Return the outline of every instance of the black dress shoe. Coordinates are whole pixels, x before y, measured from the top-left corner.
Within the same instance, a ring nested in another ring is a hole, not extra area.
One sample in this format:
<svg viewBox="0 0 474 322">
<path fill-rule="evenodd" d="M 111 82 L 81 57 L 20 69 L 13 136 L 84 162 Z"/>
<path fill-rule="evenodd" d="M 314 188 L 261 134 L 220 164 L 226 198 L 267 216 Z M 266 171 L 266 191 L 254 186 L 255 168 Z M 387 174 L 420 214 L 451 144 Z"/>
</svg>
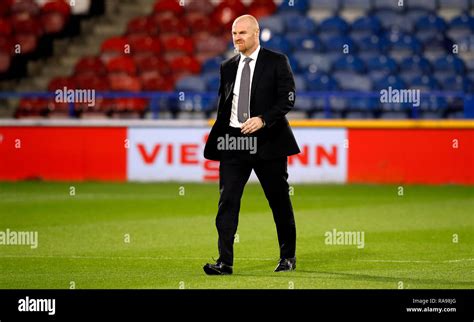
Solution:
<svg viewBox="0 0 474 322">
<path fill-rule="evenodd" d="M 233 271 L 232 266 L 229 266 L 221 262 L 217 262 L 216 264 L 212 264 L 208 263 L 203 267 L 204 270 L 207 275 L 229 275 L 233 273 Z"/>
<path fill-rule="evenodd" d="M 295 270 L 296 266 L 296 258 L 294 257 L 295 258 L 281 259 L 280 260 L 277 266 L 274 271 L 275 272 L 282 272 Z"/>
</svg>

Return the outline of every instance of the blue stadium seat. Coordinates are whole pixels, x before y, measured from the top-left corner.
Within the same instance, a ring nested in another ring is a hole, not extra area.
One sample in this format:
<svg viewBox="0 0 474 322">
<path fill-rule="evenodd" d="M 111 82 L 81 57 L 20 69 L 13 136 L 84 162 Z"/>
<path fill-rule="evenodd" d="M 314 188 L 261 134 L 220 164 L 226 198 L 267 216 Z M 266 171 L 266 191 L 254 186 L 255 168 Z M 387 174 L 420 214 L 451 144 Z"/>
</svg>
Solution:
<svg viewBox="0 0 474 322">
<path fill-rule="evenodd" d="M 415 28 L 419 31 L 433 31 L 442 33 L 446 30 L 447 26 L 446 22 L 441 17 L 434 15 L 430 15 L 428 16 L 424 16 L 419 19 L 415 24 Z"/>
<path fill-rule="evenodd" d="M 419 74 L 422 73 L 430 73 L 432 69 L 431 66 L 430 62 L 425 58 L 424 57 L 419 55 L 415 55 L 415 56 L 408 57 L 401 61 L 399 66 L 401 70 L 413 71 Z"/>
<path fill-rule="evenodd" d="M 344 49 L 346 44 L 348 47 L 349 53 L 353 53 L 357 51 L 357 46 L 356 48 L 355 44 L 352 39 L 348 36 L 332 36 L 334 37 L 327 38 L 323 38 L 322 41 L 327 52 L 332 52 L 343 53 L 343 49 Z"/>
<path fill-rule="evenodd" d="M 310 0 L 310 8 L 313 9 L 325 9 L 333 11 L 335 11 L 339 10 L 340 6 L 339 0 Z"/>
<path fill-rule="evenodd" d="M 366 60 L 366 66 L 371 78 L 373 79 L 377 79 L 388 76 L 388 75 L 396 73 L 398 69 L 397 62 L 390 57 L 384 55 L 378 56 L 378 55 Z"/>
<path fill-rule="evenodd" d="M 298 14 L 289 14 L 282 17 L 285 23 L 285 27 L 287 31 L 294 33 L 298 33 L 308 35 L 314 33 L 316 29 L 316 26 L 313 20 L 309 17 Z"/>
<path fill-rule="evenodd" d="M 434 66 L 435 71 L 448 71 L 460 74 L 464 73 L 465 69 L 465 67 L 463 61 L 459 58 L 453 55 L 447 55 L 449 56 L 444 56 L 440 57 L 435 61 L 433 66 Z"/>
<path fill-rule="evenodd" d="M 369 53 L 379 54 L 387 52 L 387 51 L 389 47 L 389 43 L 385 37 L 383 36 L 379 36 L 373 35 L 360 39 L 357 43 L 358 51 L 361 56 L 364 53 Z"/>
<path fill-rule="evenodd" d="M 356 91 L 370 91 L 372 88 L 372 80 L 365 75 L 358 74 L 353 72 L 340 71 L 336 71 L 334 74 L 334 78 L 338 83 L 341 90 Z"/>
<path fill-rule="evenodd" d="M 343 55 L 342 57 L 335 61 L 332 67 L 334 71 L 348 71 L 356 73 L 361 73 L 365 72 L 365 65 L 363 61 L 359 58 L 357 56 L 351 55 Z"/>
<path fill-rule="evenodd" d="M 207 91 L 214 92 L 218 93 L 216 92 L 219 90 L 220 80 L 220 75 L 215 73 L 203 75 L 204 80 L 205 80 Z"/>
<path fill-rule="evenodd" d="M 437 10 L 437 1 L 415 0 L 405 0 L 407 10 L 419 9 L 423 9 L 433 11 Z"/>
<path fill-rule="evenodd" d="M 304 51 L 296 51 L 293 56 L 298 63 L 298 69 L 301 71 L 307 71 L 318 72 L 320 71 L 329 72 L 331 68 L 331 62 L 327 55 L 317 54 L 312 52 Z"/>
<path fill-rule="evenodd" d="M 460 38 L 474 34 L 474 17 L 464 14 L 465 15 L 458 16 L 452 19 L 449 24 L 449 31 L 447 32 L 448 36 L 454 40 L 458 40 Z"/>
<path fill-rule="evenodd" d="M 286 13 L 295 12 L 303 14 L 306 14 L 309 8 L 309 1 L 307 0 L 295 0 L 291 1 L 283 1 L 278 8 L 278 12 L 281 13 Z"/>
<path fill-rule="evenodd" d="M 201 77 L 197 76 L 185 76 L 178 81 L 176 85 L 176 91 L 180 91 L 201 92 L 205 92 L 206 90 L 206 84 L 202 79 Z"/>
<path fill-rule="evenodd" d="M 342 1 L 341 5 L 343 9 L 356 9 L 363 10 L 367 12 L 371 10 L 372 8 L 372 4 L 371 0 L 342 0 Z"/>
<path fill-rule="evenodd" d="M 224 57 L 218 56 L 206 60 L 202 65 L 201 70 L 202 73 L 212 72 L 216 72 L 215 71 L 219 72 L 220 68 L 220 64 L 222 63 Z"/>
<path fill-rule="evenodd" d="M 366 17 L 360 17 L 353 22 L 351 26 L 351 36 L 355 35 L 361 38 L 372 35 L 378 35 L 382 29 L 382 25 L 376 16 L 368 16 Z"/>
<path fill-rule="evenodd" d="M 290 34 L 287 34 L 287 39 L 294 51 L 304 51 L 317 52 L 319 53 L 324 52 L 324 47 L 322 43 L 317 36 L 313 35 Z"/>
<path fill-rule="evenodd" d="M 422 51 L 422 47 L 420 42 L 414 37 L 410 35 L 404 34 L 393 34 L 387 37 L 390 42 L 390 55 L 397 59 L 402 59 L 413 55 L 418 54 Z"/>
<path fill-rule="evenodd" d="M 375 0 L 377 1 L 373 1 L 373 5 L 374 9 L 386 9 L 394 11 L 403 11 L 405 7 L 404 6 L 400 6 L 398 5 L 398 1 L 390 0 Z"/>
<path fill-rule="evenodd" d="M 291 48 L 290 44 L 284 36 L 278 35 L 274 34 L 276 35 L 272 35 L 266 42 L 262 38 L 261 45 L 264 47 L 278 52 L 287 53 L 289 52 Z"/>
<path fill-rule="evenodd" d="M 461 75 L 454 75 L 456 76 L 451 76 L 445 79 L 444 81 L 441 85 L 443 89 L 443 90 L 452 91 L 463 91 L 466 93 L 473 93 L 474 91 L 474 83 L 468 78 Z"/>
<path fill-rule="evenodd" d="M 373 16 L 377 18 L 381 23 L 382 27 L 387 30 L 394 30 L 406 32 L 411 32 L 414 27 L 414 21 L 408 20 L 406 19 L 406 15 L 396 11 L 388 9 L 380 9 L 373 12 Z"/>
<path fill-rule="evenodd" d="M 263 32 L 265 28 L 269 30 L 273 33 L 282 34 L 285 32 L 285 27 L 283 17 L 279 15 L 272 15 L 274 16 L 269 16 L 261 18 L 259 21 L 259 25 L 261 32 Z"/>
<path fill-rule="evenodd" d="M 336 35 L 342 35 L 346 34 L 349 28 L 349 26 L 347 22 L 342 18 L 338 16 L 334 16 L 324 19 L 320 24 L 318 30 L 320 37 L 330 37 Z"/>
<path fill-rule="evenodd" d="M 466 11 L 469 9 L 469 0 L 438 0 L 439 2 L 439 7 L 442 9 L 446 9 L 444 8 L 451 9 L 457 9 L 461 10 Z"/>
<path fill-rule="evenodd" d="M 418 89 L 430 91 L 431 90 L 437 90 L 441 89 L 437 81 L 432 77 L 428 75 L 423 75 L 417 77 L 412 80 L 409 87 L 413 89 Z"/>
<path fill-rule="evenodd" d="M 316 73 L 307 73 L 303 76 L 305 77 L 307 89 L 310 91 L 334 91 L 339 89 L 339 85 L 338 85 L 337 81 L 330 76 L 326 74 Z"/>
<path fill-rule="evenodd" d="M 405 83 L 401 78 L 396 75 L 389 75 L 391 76 L 381 78 L 381 79 L 375 81 L 374 84 L 374 88 L 377 90 L 388 89 L 388 87 L 390 87 L 400 89 L 406 88 L 406 84 Z"/>
</svg>

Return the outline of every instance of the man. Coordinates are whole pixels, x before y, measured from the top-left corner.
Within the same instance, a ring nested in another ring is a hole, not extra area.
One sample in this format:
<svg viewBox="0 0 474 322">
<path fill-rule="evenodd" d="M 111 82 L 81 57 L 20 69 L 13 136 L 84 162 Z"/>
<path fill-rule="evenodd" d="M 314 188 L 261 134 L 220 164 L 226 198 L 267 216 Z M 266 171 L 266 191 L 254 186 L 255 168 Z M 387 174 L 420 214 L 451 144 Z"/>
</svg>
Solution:
<svg viewBox="0 0 474 322">
<path fill-rule="evenodd" d="M 234 46 L 240 53 L 221 64 L 217 119 L 209 135 L 204 152 L 204 158 L 220 161 L 220 196 L 216 221 L 218 233 L 218 243 L 219 257 L 216 263 L 204 265 L 204 272 L 209 275 L 233 274 L 233 248 L 234 236 L 237 230 L 240 203 L 244 188 L 253 168 L 261 184 L 272 211 L 277 230 L 280 252 L 280 259 L 275 272 L 295 270 L 296 230 L 293 211 L 289 195 L 289 186 L 287 182 L 287 156 L 299 153 L 299 149 L 286 117 L 286 115 L 294 105 L 295 87 L 293 76 L 286 56 L 260 47 L 258 22 L 253 16 L 245 15 L 234 20 L 232 31 Z M 247 140 L 251 143 L 256 141 L 256 149 L 243 149 L 253 144 L 226 145 L 222 142 L 230 137 L 237 143 Z"/>
</svg>

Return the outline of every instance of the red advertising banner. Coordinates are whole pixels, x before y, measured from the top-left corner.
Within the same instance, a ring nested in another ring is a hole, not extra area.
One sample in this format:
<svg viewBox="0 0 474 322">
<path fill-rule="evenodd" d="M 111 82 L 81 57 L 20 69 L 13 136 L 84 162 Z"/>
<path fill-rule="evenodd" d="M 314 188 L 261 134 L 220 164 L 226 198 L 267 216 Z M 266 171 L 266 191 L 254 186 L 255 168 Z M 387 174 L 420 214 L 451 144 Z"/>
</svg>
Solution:
<svg viewBox="0 0 474 322">
<path fill-rule="evenodd" d="M 126 127 L 103 127 L 0 127 L 0 180 L 32 180 L 36 179 L 47 180 L 91 180 L 126 181 Z"/>
</svg>

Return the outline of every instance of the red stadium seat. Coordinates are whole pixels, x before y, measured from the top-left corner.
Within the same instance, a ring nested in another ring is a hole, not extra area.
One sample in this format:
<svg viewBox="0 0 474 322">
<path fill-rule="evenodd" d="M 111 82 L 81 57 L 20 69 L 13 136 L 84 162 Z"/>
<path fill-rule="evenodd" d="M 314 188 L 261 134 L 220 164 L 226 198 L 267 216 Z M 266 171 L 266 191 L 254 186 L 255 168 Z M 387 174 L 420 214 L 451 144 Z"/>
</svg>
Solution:
<svg viewBox="0 0 474 322">
<path fill-rule="evenodd" d="M 163 46 L 166 52 L 166 54 L 171 54 L 175 53 L 182 54 L 186 54 L 191 55 L 194 51 L 194 44 L 192 39 L 187 37 L 179 36 L 177 37 L 163 37 L 161 38 Z"/>
<path fill-rule="evenodd" d="M 172 91 L 174 88 L 174 79 L 170 77 L 166 78 L 157 75 L 154 77 L 150 78 L 142 79 L 142 86 L 143 90 L 148 91 Z"/>
<path fill-rule="evenodd" d="M 26 15 L 31 16 L 35 16 L 39 14 L 40 13 L 40 9 L 39 5 L 34 1 L 36 0 L 18 0 L 16 1 L 15 1 L 11 4 L 10 13 L 13 16 L 18 16 L 18 15 L 22 16 Z"/>
<path fill-rule="evenodd" d="M 133 112 L 142 113 L 145 111 L 148 104 L 146 99 L 134 98 L 120 98 L 115 100 L 115 111 L 120 112 Z"/>
<path fill-rule="evenodd" d="M 70 9 L 69 5 L 62 0 L 55 0 L 57 1 L 47 2 L 41 9 L 41 20 L 45 33 L 57 33 L 61 31 L 65 26 L 69 18 L 70 13 Z"/>
<path fill-rule="evenodd" d="M 128 23 L 126 32 L 128 35 L 133 34 L 139 34 L 153 36 L 157 34 L 158 30 L 156 26 L 155 27 L 149 17 L 138 17 L 133 19 Z"/>
<path fill-rule="evenodd" d="M 154 9 L 153 9 L 155 14 L 163 15 L 180 16 L 182 15 L 184 11 L 184 7 L 180 5 L 179 1 L 177 0 L 157 0 L 154 5 Z"/>
<path fill-rule="evenodd" d="M 0 48 L 0 74 L 8 71 L 11 65 L 11 55 L 9 51 L 5 50 L 4 50 Z"/>
<path fill-rule="evenodd" d="M 186 14 L 188 15 L 192 13 L 199 13 L 204 15 L 208 15 L 214 10 L 214 6 L 211 2 L 210 0 L 187 0 L 185 8 L 186 8 Z"/>
<path fill-rule="evenodd" d="M 46 116 L 49 112 L 51 105 L 51 100 L 44 98 L 22 98 L 19 103 L 19 105 L 16 111 L 15 116 L 16 118 L 20 118 L 26 116 Z"/>
<path fill-rule="evenodd" d="M 10 10 L 12 6 L 15 1 L 16 0 L 4 0 L 0 1 L 0 17 L 5 17 L 9 15 L 10 11 Z"/>
<path fill-rule="evenodd" d="M 9 37 L 12 33 L 13 29 L 11 24 L 9 20 L 4 18 L 0 18 L 0 35 L 2 38 L 5 37 Z"/>
<path fill-rule="evenodd" d="M 158 74 L 166 76 L 170 75 L 172 71 L 169 65 L 165 60 L 154 55 L 147 55 L 149 56 L 134 57 L 134 61 L 141 76 Z"/>
<path fill-rule="evenodd" d="M 131 35 L 128 37 L 128 41 L 130 44 L 131 53 L 134 55 L 143 54 L 149 54 L 160 55 L 161 51 L 161 44 L 158 38 L 153 38 L 149 36 L 137 35 Z"/>
<path fill-rule="evenodd" d="M 222 2 L 216 7 L 212 17 L 215 23 L 221 26 L 225 30 L 229 30 L 234 20 L 239 16 L 245 14 L 246 10 L 245 6 L 241 2 L 240 0 L 227 0 Z"/>
<path fill-rule="evenodd" d="M 104 53 L 109 52 L 113 52 L 121 55 L 125 54 L 125 52 L 129 45 L 128 40 L 124 37 L 113 37 L 107 39 L 102 43 L 101 48 L 101 52 Z"/>
<path fill-rule="evenodd" d="M 132 58 L 131 57 L 123 56 L 117 56 L 119 57 L 112 58 L 107 64 L 107 69 L 109 73 L 123 73 L 131 75 L 135 75 L 136 73 L 136 67 L 134 62 Z"/>
<path fill-rule="evenodd" d="M 110 89 L 109 81 L 107 77 L 108 76 L 102 76 L 91 74 L 83 74 L 85 73 L 74 76 L 73 80 L 75 84 L 76 88 L 87 89 L 94 89 L 98 91 L 106 91 Z"/>
<path fill-rule="evenodd" d="M 160 35 L 165 35 L 169 34 L 174 35 L 189 35 L 189 28 L 185 23 L 182 18 L 168 15 L 164 16 L 158 14 L 154 14 L 150 19 L 150 23 L 158 29 Z"/>
<path fill-rule="evenodd" d="M 75 68 L 75 74 L 78 75 L 82 73 L 89 73 L 97 75 L 103 75 L 107 73 L 107 70 L 105 65 L 99 57 L 93 56 L 87 56 L 82 58 L 76 63 Z"/>
<path fill-rule="evenodd" d="M 138 78 L 134 76 L 129 75 L 125 74 L 115 73 L 109 75 L 109 79 L 111 90 L 118 91 L 132 91 L 136 92 L 141 90 L 141 84 Z"/>
<path fill-rule="evenodd" d="M 42 26 L 41 25 L 39 21 L 28 15 L 25 15 L 21 16 L 16 16 L 11 19 L 12 25 L 14 30 L 16 34 L 31 34 L 29 35 L 39 36 L 43 34 Z"/>
<path fill-rule="evenodd" d="M 198 60 L 193 57 L 188 56 L 184 56 L 182 57 L 178 57 L 171 60 L 171 67 L 173 71 L 173 74 L 176 78 L 178 81 L 181 77 L 192 74 L 196 74 L 200 72 L 201 66 Z"/>
<path fill-rule="evenodd" d="M 29 54 L 35 51 L 37 47 L 38 41 L 38 37 L 33 34 L 25 33 L 21 33 L 23 34 L 17 34 L 14 36 L 14 40 L 15 44 L 19 45 L 21 55 L 22 54 Z"/>
<path fill-rule="evenodd" d="M 256 19 L 273 14 L 276 10 L 276 6 L 273 0 L 254 0 L 251 4 L 248 9 L 248 14 L 253 15 Z"/>
<path fill-rule="evenodd" d="M 72 78 L 66 77 L 56 77 L 51 80 L 48 86 L 48 91 L 53 91 L 53 92 L 59 89 L 61 89 L 61 90 L 65 87 L 68 89 L 75 89 L 76 87 L 75 83 Z"/>
<path fill-rule="evenodd" d="M 194 13 L 186 14 L 185 21 L 191 31 L 193 36 L 197 34 L 203 33 L 208 33 L 219 34 L 222 32 L 222 28 L 219 25 L 212 23 L 208 16 L 198 12 Z"/>
</svg>

